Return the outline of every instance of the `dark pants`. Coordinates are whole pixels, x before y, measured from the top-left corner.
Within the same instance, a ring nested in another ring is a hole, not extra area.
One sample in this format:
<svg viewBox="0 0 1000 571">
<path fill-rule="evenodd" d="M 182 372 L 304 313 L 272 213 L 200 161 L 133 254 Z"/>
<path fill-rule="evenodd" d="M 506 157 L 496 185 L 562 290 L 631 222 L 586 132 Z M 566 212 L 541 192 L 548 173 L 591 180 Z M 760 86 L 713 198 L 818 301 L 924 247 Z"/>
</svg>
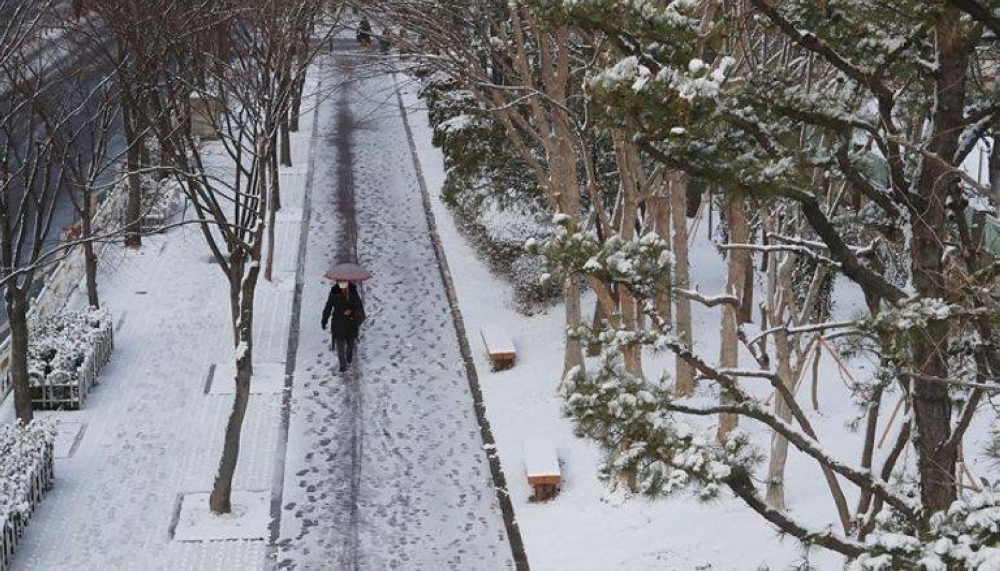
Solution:
<svg viewBox="0 0 1000 571">
<path fill-rule="evenodd" d="M 333 340 L 334 345 L 336 349 L 340 367 L 341 370 L 346 369 L 348 364 L 352 363 L 355 339 L 350 338 L 335 337 Z"/>
</svg>

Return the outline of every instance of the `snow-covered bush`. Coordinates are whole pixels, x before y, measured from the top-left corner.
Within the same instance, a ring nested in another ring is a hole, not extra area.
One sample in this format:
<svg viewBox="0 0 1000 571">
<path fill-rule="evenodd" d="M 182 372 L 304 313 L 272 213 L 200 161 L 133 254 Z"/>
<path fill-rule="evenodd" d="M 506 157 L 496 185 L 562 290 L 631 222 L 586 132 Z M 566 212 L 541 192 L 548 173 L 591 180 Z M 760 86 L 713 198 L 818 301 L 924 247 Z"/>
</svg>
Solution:
<svg viewBox="0 0 1000 571">
<path fill-rule="evenodd" d="M 521 246 L 527 239 L 543 239 L 548 233 L 541 196 L 530 170 L 507 144 L 502 125 L 488 112 L 480 108 L 474 94 L 460 87 L 453 79 L 442 73 L 431 73 L 422 78 L 421 96 L 427 105 L 431 124 L 434 128 L 433 143 L 443 151 L 447 172 L 441 195 L 453 213 L 460 228 L 496 272 L 512 283 L 518 307 L 523 311 L 531 311 L 554 300 L 560 291 L 556 284 L 539 288 L 537 277 L 543 262 L 539 256 L 526 253 Z"/>
<path fill-rule="evenodd" d="M 7 557 L 14 549 L 29 515 L 40 499 L 43 492 L 50 486 L 53 470 L 53 458 L 52 449 L 55 435 L 52 425 L 42 420 L 36 420 L 26 426 L 16 425 L 0 425 L 0 568 L 4 568 Z"/>
<path fill-rule="evenodd" d="M 957 569 L 993 570 L 1000 569 L 1000 493 L 992 488 L 972 495 L 953 503 L 947 511 L 934 513 L 929 520 L 929 529 L 923 534 L 918 534 L 913 530 L 885 525 L 867 538 L 865 554 L 855 560 L 849 567 L 849 571 L 893 571 L 897 570 L 930 571 L 943 571 Z"/>
<path fill-rule="evenodd" d="M 994 419 L 989 432 L 989 440 L 987 443 L 985 452 L 991 457 L 996 460 L 1000 460 L 1000 418 Z"/>
<path fill-rule="evenodd" d="M 141 179 L 143 188 L 141 209 L 143 214 L 142 225 L 145 231 L 161 229 L 175 211 L 181 194 L 179 184 L 174 178 L 165 178 L 159 181 L 153 174 L 143 174 Z"/>
<path fill-rule="evenodd" d="M 40 472 L 49 469 L 46 464 L 51 462 L 51 448 L 53 444 L 55 431 L 51 425 L 42 420 L 33 422 L 27 426 L 13 425 L 0 425 L 0 528 L 14 514 L 25 518 L 33 507 L 32 496 L 32 482 Z"/>
<path fill-rule="evenodd" d="M 111 315 L 106 310 L 96 309 L 80 311 L 65 311 L 50 318 L 33 330 L 28 351 L 28 365 L 29 379 L 36 405 L 42 408 L 71 407 L 77 408 L 82 405 L 91 386 L 95 382 L 100 369 L 109 360 L 113 342 Z"/>
</svg>

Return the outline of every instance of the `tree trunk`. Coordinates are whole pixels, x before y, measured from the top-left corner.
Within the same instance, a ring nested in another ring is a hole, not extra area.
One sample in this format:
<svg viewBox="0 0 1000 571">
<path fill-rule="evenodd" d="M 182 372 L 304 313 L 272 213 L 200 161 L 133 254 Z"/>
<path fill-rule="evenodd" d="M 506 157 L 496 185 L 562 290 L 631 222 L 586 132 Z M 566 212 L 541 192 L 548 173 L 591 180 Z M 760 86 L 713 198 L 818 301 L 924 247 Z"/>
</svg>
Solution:
<svg viewBox="0 0 1000 571">
<path fill-rule="evenodd" d="M 662 239 L 667 240 L 671 248 L 671 254 L 673 254 L 673 245 L 670 241 L 671 229 L 676 208 L 672 203 L 670 185 L 672 181 L 669 173 L 652 201 L 654 212 L 654 222 L 657 233 Z M 658 315 L 667 323 L 674 324 L 675 318 L 671 299 L 675 297 L 674 287 L 679 285 L 674 274 L 677 268 L 670 268 L 667 287 L 657 298 L 656 303 Z"/>
<path fill-rule="evenodd" d="M 563 285 L 563 292 L 565 303 L 565 321 L 567 328 L 578 328 L 582 321 L 581 294 L 581 286 L 579 276 L 572 275 L 565 279 Z M 566 378 L 573 369 L 578 367 L 582 369 L 584 362 L 583 351 L 580 341 L 573 336 L 567 335 L 564 358 L 563 378 Z"/>
<path fill-rule="evenodd" d="M 754 274 L 755 270 L 752 261 L 752 256 L 747 252 L 743 263 L 744 277 L 742 283 L 742 292 L 740 295 L 739 324 L 751 323 L 753 319 L 754 301 Z"/>
<path fill-rule="evenodd" d="M 123 126 L 127 149 L 126 153 L 127 173 L 127 193 L 126 208 L 125 245 L 130 248 L 141 248 L 141 202 L 140 155 L 139 143 L 137 136 L 135 118 L 129 105 L 123 100 L 122 106 L 123 112 Z"/>
<path fill-rule="evenodd" d="M 238 308 L 238 312 L 232 316 L 236 340 L 237 338 L 235 361 L 236 368 L 234 401 L 224 437 L 223 450 L 217 474 L 209 500 L 210 510 L 216 514 L 226 514 L 231 512 L 231 502 L 232 484 L 239 457 L 241 442 L 241 432 L 249 398 L 251 380 L 253 372 L 253 308 L 257 274 L 260 268 L 251 266 L 245 279 L 242 275 L 245 266 L 239 260 L 232 263 L 231 288 L 231 295 L 234 299 L 233 306 Z"/>
<path fill-rule="evenodd" d="M 150 152 L 147 146 L 147 136 L 139 137 L 138 152 L 139 169 L 143 169 L 152 164 Z M 136 127 L 134 130 L 135 134 L 142 133 L 148 133 L 149 131 L 148 127 L 145 123 L 143 116 L 136 115 L 132 118 L 136 121 Z"/>
<path fill-rule="evenodd" d="M 244 420 L 250 392 L 250 381 L 252 374 L 250 363 L 251 357 L 248 353 L 236 359 L 236 372 L 235 381 L 236 391 L 232 410 L 227 424 L 222 455 L 216 479 L 209 499 L 211 511 L 216 514 L 226 514 L 231 512 L 231 503 L 232 483 L 239 456 L 242 424 Z"/>
<path fill-rule="evenodd" d="M 173 136 L 169 136 L 174 131 L 174 124 L 185 126 L 186 121 L 185 117 L 177 117 L 172 108 L 168 116 L 168 108 L 161 102 L 159 95 L 155 94 L 149 99 L 154 117 L 156 138 L 159 148 L 157 175 L 158 181 L 163 179 L 169 174 L 169 165 L 175 164 L 178 158 L 176 154 Z"/>
<path fill-rule="evenodd" d="M 638 306 L 634 298 L 628 290 L 626 286 L 619 286 L 619 296 L 624 328 L 630 332 L 638 332 Z M 626 372 L 638 378 L 642 378 L 643 374 L 641 345 L 636 344 L 622 348 L 624 368 Z"/>
<path fill-rule="evenodd" d="M 991 198 L 994 204 L 995 214 L 1000 214 L 1000 130 L 994 130 L 990 147 L 990 152 L 988 160 L 988 172 Z"/>
<path fill-rule="evenodd" d="M 788 440 L 773 430 L 771 437 L 771 451 L 768 472 L 766 497 L 768 504 L 777 509 L 785 510 L 784 482 L 785 470 L 788 452 Z M 778 363 L 778 372 L 782 379 L 786 382 L 789 390 L 794 395 L 796 379 L 790 364 L 790 353 L 791 349 L 787 332 L 779 331 L 774 334 L 775 352 Z M 775 404 L 775 414 L 786 423 L 791 423 L 792 417 L 792 412 L 789 405 L 782 396 L 776 392 L 773 396 Z"/>
<path fill-rule="evenodd" d="M 720 368 L 735 368 L 739 366 L 738 328 L 739 322 L 739 309 L 731 304 L 723 304 L 722 309 L 722 318 L 720 328 Z M 744 204 L 742 198 L 730 197 L 726 204 L 726 221 L 728 226 L 730 243 L 746 243 L 749 236 Z M 743 291 L 743 284 L 746 274 L 745 265 L 749 263 L 749 256 L 745 250 L 730 250 L 727 267 L 727 282 L 726 293 L 739 297 Z M 716 438 L 722 443 L 731 431 L 738 425 L 738 415 L 724 412 L 720 417 Z M 720 399 L 723 404 L 732 403 L 731 396 L 723 389 Z"/>
<path fill-rule="evenodd" d="M 947 510 L 955 500 L 957 448 L 945 445 L 951 437 L 952 403 L 945 383 L 914 379 L 912 383 L 913 428 L 922 503 L 930 511 Z M 914 219 L 910 255 L 913 287 L 922 299 L 948 299 L 944 276 L 943 245 L 947 240 L 945 198 L 957 180 L 950 168 L 935 161 L 924 160 L 915 185 L 924 208 Z M 956 10 L 950 10 L 951 16 L 945 15 L 935 23 L 937 59 L 941 72 L 934 77 L 936 93 L 929 150 L 939 157 L 954 157 L 963 127 L 965 99 L 965 83 L 970 49 Z M 913 335 L 912 362 L 908 364 L 921 375 L 939 378 L 950 378 L 945 355 L 950 326 L 947 322 L 935 321 L 919 334 Z"/>
<path fill-rule="evenodd" d="M 287 111 L 282 116 L 280 123 L 281 155 L 281 166 L 292 167 L 290 132 L 290 127 Z"/>
<path fill-rule="evenodd" d="M 688 231 L 685 216 L 687 208 L 682 208 L 688 198 L 688 179 L 681 171 L 669 174 L 669 199 L 672 204 L 673 230 L 672 248 L 674 259 L 674 282 L 677 288 L 689 289 Z M 681 342 L 690 346 L 693 339 L 691 303 L 687 297 L 674 295 L 675 313 L 675 330 Z M 675 358 L 675 391 L 680 396 L 688 396 L 694 393 L 695 385 L 693 369 L 684 359 Z"/>
<path fill-rule="evenodd" d="M 268 204 L 271 209 L 271 214 L 282 209 L 281 201 L 278 159 L 278 136 L 272 138 L 267 164 L 269 180 L 269 195 Z"/>
<path fill-rule="evenodd" d="M 82 197 L 81 223 L 82 227 L 83 249 L 85 272 L 85 280 L 89 306 L 93 308 L 99 308 L 100 304 L 97 286 L 97 259 L 94 244 L 90 239 L 93 233 L 92 224 L 92 195 L 87 191 Z"/>
<path fill-rule="evenodd" d="M 944 446 L 951 436 L 951 419 L 952 407 L 947 385 L 943 383 L 914 380 L 913 385 L 913 406 L 914 444 L 918 454 L 917 462 L 923 506 L 932 511 L 946 510 L 956 500 L 955 487 L 956 451 L 954 447 Z M 916 360 L 914 364 L 918 366 L 921 374 L 939 378 L 948 378 L 948 367 L 941 355 L 941 348 L 947 336 L 947 325 L 938 323 L 928 327 L 927 336 L 917 341 Z"/>
<path fill-rule="evenodd" d="M 294 80 L 291 100 L 289 124 L 288 127 L 291 132 L 297 132 L 299 129 L 301 110 L 301 106 L 305 80 L 305 70 L 301 70 Z"/>
<path fill-rule="evenodd" d="M 7 286 L 5 292 L 5 299 L 10 331 L 10 359 L 9 372 L 12 381 L 14 396 L 14 404 L 17 417 L 22 424 L 26 425 L 33 420 L 33 407 L 27 365 L 29 334 L 27 319 L 27 292 L 20 289 L 16 286 Z"/>
<path fill-rule="evenodd" d="M 272 152 L 269 154 L 267 162 L 270 179 L 269 184 L 268 213 L 267 236 L 267 248 L 265 268 L 265 279 L 270 282 L 273 277 L 273 271 L 276 233 L 275 229 L 276 215 L 277 210 L 280 209 L 280 198 L 279 175 L 278 170 L 277 159 L 272 146 Z"/>
<path fill-rule="evenodd" d="M 594 311 L 591 328 L 596 331 L 600 329 L 607 317 L 604 312 L 603 305 L 599 301 L 595 302 Z M 594 340 L 588 344 L 586 352 L 588 356 L 593 357 L 600 355 L 602 349 L 602 345 L 598 340 Z"/>
</svg>

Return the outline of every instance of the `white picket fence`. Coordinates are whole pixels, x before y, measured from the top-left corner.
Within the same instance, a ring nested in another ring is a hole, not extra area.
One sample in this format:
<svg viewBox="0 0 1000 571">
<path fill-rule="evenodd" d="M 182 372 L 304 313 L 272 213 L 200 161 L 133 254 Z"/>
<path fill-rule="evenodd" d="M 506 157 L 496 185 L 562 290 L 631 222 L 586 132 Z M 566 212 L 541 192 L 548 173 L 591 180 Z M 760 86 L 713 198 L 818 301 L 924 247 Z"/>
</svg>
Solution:
<svg viewBox="0 0 1000 571">
<path fill-rule="evenodd" d="M 24 464 L 14 476 L 20 479 L 16 482 L 0 482 L 0 491 L 14 494 L 13 498 L 5 498 L 8 502 L 12 499 L 22 504 L 21 511 L 5 513 L 7 510 L 0 510 L 0 571 L 10 571 L 14 552 L 28 522 L 29 517 L 52 484 L 54 464 L 53 451 L 53 435 L 50 431 L 45 433 L 44 439 L 35 441 L 34 445 L 30 446 L 13 442 L 13 440 L 40 433 L 29 424 L 28 428 L 12 428 L 5 434 L 6 438 L 0 438 L 0 452 L 28 454 L 28 458 L 21 456 L 0 456 L 0 460 L 19 462 Z"/>
</svg>

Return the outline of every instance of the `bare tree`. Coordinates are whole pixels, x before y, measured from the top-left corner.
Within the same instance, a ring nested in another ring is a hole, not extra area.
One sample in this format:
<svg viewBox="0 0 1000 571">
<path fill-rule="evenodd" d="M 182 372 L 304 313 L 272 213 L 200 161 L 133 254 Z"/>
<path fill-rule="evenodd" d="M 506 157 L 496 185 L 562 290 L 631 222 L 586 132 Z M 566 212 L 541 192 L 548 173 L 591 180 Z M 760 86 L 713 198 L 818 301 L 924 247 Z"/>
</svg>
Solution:
<svg viewBox="0 0 1000 571">
<path fill-rule="evenodd" d="M 303 31 L 321 12 L 324 2 L 308 0 L 257 0 L 253 2 L 222 2 L 177 14 L 177 19 L 157 22 L 161 32 L 175 37 L 165 55 L 170 60 L 162 66 L 173 71 L 162 76 L 154 105 L 161 115 L 151 123 L 160 146 L 168 155 L 170 170 L 184 187 L 208 245 L 229 284 L 235 367 L 235 394 L 233 406 L 226 428 L 220 462 L 209 504 L 214 513 L 230 513 L 232 484 L 239 456 L 241 430 L 249 397 L 253 365 L 254 298 L 264 259 L 264 247 L 274 221 L 268 213 L 279 192 L 275 159 L 281 119 L 289 113 L 292 83 L 283 79 L 283 73 L 301 74 L 314 59 L 316 50 L 302 45 Z M 211 103 L 198 111 L 218 130 L 219 142 L 229 159 L 227 166 L 212 165 L 205 157 L 203 144 L 191 129 L 189 101 L 193 94 Z M 302 49 L 313 49 L 306 57 L 299 57 Z"/>
<path fill-rule="evenodd" d="M 119 122 L 125 138 L 127 194 L 125 216 L 128 223 L 125 238 L 126 247 L 141 248 L 142 236 L 142 173 L 156 162 L 149 156 L 148 143 L 154 123 L 161 120 L 162 109 L 156 106 L 156 89 L 165 74 L 171 73 L 171 61 L 166 57 L 177 38 L 164 35 L 161 24 L 207 10 L 212 0 L 193 0 L 189 2 L 178 2 L 174 0 L 102 0 L 88 5 L 99 17 L 81 22 L 86 31 L 85 48 L 94 65 L 110 71 L 115 76 L 120 106 Z M 201 32 L 193 27 L 179 32 L 182 38 L 189 38 Z"/>
<path fill-rule="evenodd" d="M 69 137 L 64 140 L 56 138 L 56 143 L 65 146 L 63 168 L 67 171 L 66 194 L 79 219 L 79 229 L 73 233 L 73 239 L 81 244 L 84 263 L 85 283 L 88 305 L 95 308 L 101 306 L 97 283 L 98 257 L 96 241 L 109 239 L 109 234 L 120 230 L 112 227 L 95 227 L 95 217 L 100 201 L 110 198 L 111 193 L 117 191 L 114 170 L 121 156 L 112 149 L 120 115 L 119 93 L 110 76 L 94 78 L 74 78 L 71 74 L 69 78 L 74 88 L 65 96 L 79 102 L 78 115 L 66 130 Z M 86 79 L 95 79 L 98 83 L 89 89 L 80 87 L 88 84 Z"/>
<path fill-rule="evenodd" d="M 38 49 L 41 41 L 39 23 L 53 7 L 52 2 L 6 1 L 0 3 L 0 13 L 8 16 L 0 33 L 0 147 L 0 281 L 3 285 L 5 304 L 10 331 L 10 373 L 14 392 L 15 410 L 20 421 L 26 424 L 33 418 L 27 363 L 29 337 L 28 314 L 32 295 L 51 231 L 66 171 L 59 167 L 67 151 L 55 142 L 57 135 L 70 128 L 68 119 L 75 113 L 74 104 L 61 98 L 59 79 L 51 72 L 52 60 L 44 55 L 52 52 Z"/>
</svg>

